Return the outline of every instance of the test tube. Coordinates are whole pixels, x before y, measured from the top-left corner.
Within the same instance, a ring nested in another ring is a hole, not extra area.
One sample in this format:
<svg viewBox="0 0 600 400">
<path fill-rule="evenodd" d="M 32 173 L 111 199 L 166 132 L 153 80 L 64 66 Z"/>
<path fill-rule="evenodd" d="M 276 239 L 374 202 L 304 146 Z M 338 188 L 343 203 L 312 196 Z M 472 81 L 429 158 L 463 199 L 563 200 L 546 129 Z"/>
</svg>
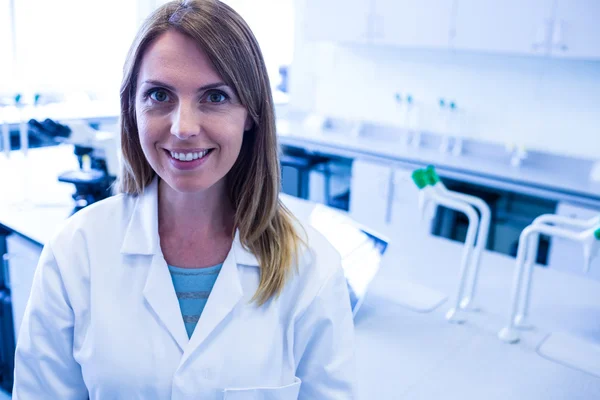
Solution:
<svg viewBox="0 0 600 400">
<path fill-rule="evenodd" d="M 448 134 L 454 136 L 454 143 L 452 151 L 452 155 L 458 156 L 462 154 L 463 148 L 463 137 L 461 136 L 462 132 L 461 119 L 461 110 L 458 109 L 455 102 L 451 100 L 449 107 L 449 124 L 450 128 Z"/>
<path fill-rule="evenodd" d="M 420 114 L 422 106 L 422 104 L 418 104 L 410 94 L 407 100 L 409 104 L 408 120 L 408 124 L 409 128 L 412 133 L 412 139 L 410 143 L 412 147 L 419 147 L 421 144 L 421 133 L 419 123 Z"/>
<path fill-rule="evenodd" d="M 446 103 L 444 99 L 439 99 L 438 124 L 438 132 L 441 136 L 440 152 L 445 154 L 449 151 L 450 147 L 450 139 L 448 127 L 449 119 L 448 111 L 446 108 Z"/>
</svg>

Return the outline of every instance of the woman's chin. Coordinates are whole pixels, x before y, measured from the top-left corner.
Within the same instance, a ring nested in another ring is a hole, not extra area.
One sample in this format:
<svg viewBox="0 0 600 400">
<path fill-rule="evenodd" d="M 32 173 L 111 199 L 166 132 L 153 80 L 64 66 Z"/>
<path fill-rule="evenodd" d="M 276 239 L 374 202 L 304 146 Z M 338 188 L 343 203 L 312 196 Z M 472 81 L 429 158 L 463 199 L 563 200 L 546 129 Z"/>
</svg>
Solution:
<svg viewBox="0 0 600 400">
<path fill-rule="evenodd" d="M 184 193 L 191 194 L 205 192 L 215 189 L 218 185 L 218 181 L 217 183 L 203 179 L 194 178 L 190 177 L 183 178 L 179 177 L 175 178 L 166 177 L 166 179 L 161 179 L 174 191 L 180 193 Z"/>
</svg>

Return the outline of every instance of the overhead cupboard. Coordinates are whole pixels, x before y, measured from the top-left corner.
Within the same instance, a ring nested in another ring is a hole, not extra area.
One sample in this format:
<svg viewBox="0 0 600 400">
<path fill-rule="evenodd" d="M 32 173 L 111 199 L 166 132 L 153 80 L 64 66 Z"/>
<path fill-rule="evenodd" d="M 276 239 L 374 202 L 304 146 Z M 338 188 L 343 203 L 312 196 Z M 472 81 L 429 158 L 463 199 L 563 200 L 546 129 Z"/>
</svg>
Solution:
<svg viewBox="0 0 600 400">
<path fill-rule="evenodd" d="M 562 58 L 598 60 L 600 56 L 600 1 L 595 0 L 371 0 L 306 0 L 302 20 L 306 40 L 330 41 L 351 44 L 364 44 L 394 46 L 408 48 L 448 49 L 518 55 L 547 56 Z"/>
</svg>

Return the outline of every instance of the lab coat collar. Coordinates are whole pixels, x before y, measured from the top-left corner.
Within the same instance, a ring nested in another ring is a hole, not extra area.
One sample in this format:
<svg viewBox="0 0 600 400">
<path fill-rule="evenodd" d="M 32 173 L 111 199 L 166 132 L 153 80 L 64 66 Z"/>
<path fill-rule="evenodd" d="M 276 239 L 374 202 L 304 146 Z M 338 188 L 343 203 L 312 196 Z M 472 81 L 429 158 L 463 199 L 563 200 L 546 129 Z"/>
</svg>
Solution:
<svg viewBox="0 0 600 400">
<path fill-rule="evenodd" d="M 235 236 L 232 245 L 232 250 L 234 254 L 237 263 L 242 265 L 258 267 L 259 263 L 255 255 L 250 252 L 249 250 L 245 249 L 240 240 L 239 230 L 236 230 Z"/>
<path fill-rule="evenodd" d="M 158 229 L 158 179 L 156 176 L 151 183 L 145 188 L 144 192 L 136 197 L 133 212 L 126 230 L 120 253 L 127 254 L 152 255 L 160 252 Z"/>
<path fill-rule="evenodd" d="M 143 194 L 137 196 L 133 212 L 126 230 L 120 253 L 127 254 L 152 255 L 160 254 L 160 241 L 158 231 L 158 179 L 156 176 L 148 187 L 147 186 Z M 237 263 L 243 265 L 259 267 L 259 263 L 255 255 L 248 250 L 241 244 L 239 232 L 237 229 L 233 240 L 232 249 Z"/>
<path fill-rule="evenodd" d="M 188 338 L 176 294 L 172 285 L 167 284 L 171 279 L 167 264 L 161 250 L 158 229 L 158 181 L 156 177 L 142 194 L 138 196 L 124 237 L 121 252 L 125 254 L 153 255 L 143 293 L 146 300 L 161 323 L 168 331 L 183 353 L 181 366 L 232 311 L 244 295 L 237 265 L 243 266 L 258 267 L 259 263 L 256 257 L 241 244 L 239 232 L 236 230 L 233 242 L 198 324 L 190 340 Z"/>
</svg>

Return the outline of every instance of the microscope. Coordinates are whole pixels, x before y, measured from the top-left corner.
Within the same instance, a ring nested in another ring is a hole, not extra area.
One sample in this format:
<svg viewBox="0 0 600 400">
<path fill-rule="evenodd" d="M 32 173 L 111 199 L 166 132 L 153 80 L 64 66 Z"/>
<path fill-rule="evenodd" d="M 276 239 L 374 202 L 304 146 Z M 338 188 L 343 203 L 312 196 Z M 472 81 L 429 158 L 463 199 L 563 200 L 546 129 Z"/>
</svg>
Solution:
<svg viewBox="0 0 600 400">
<path fill-rule="evenodd" d="M 112 186 L 118 175 L 119 164 L 116 137 L 113 133 L 94 130 L 86 121 L 70 121 L 64 125 L 47 118 L 42 123 L 32 118 L 28 123 L 31 132 L 46 142 L 70 144 L 74 146 L 74 154 L 78 157 L 79 169 L 65 172 L 58 177 L 58 181 L 74 184 L 75 192 L 72 196 L 75 201 L 74 213 L 89 205 L 112 195 Z"/>
</svg>

